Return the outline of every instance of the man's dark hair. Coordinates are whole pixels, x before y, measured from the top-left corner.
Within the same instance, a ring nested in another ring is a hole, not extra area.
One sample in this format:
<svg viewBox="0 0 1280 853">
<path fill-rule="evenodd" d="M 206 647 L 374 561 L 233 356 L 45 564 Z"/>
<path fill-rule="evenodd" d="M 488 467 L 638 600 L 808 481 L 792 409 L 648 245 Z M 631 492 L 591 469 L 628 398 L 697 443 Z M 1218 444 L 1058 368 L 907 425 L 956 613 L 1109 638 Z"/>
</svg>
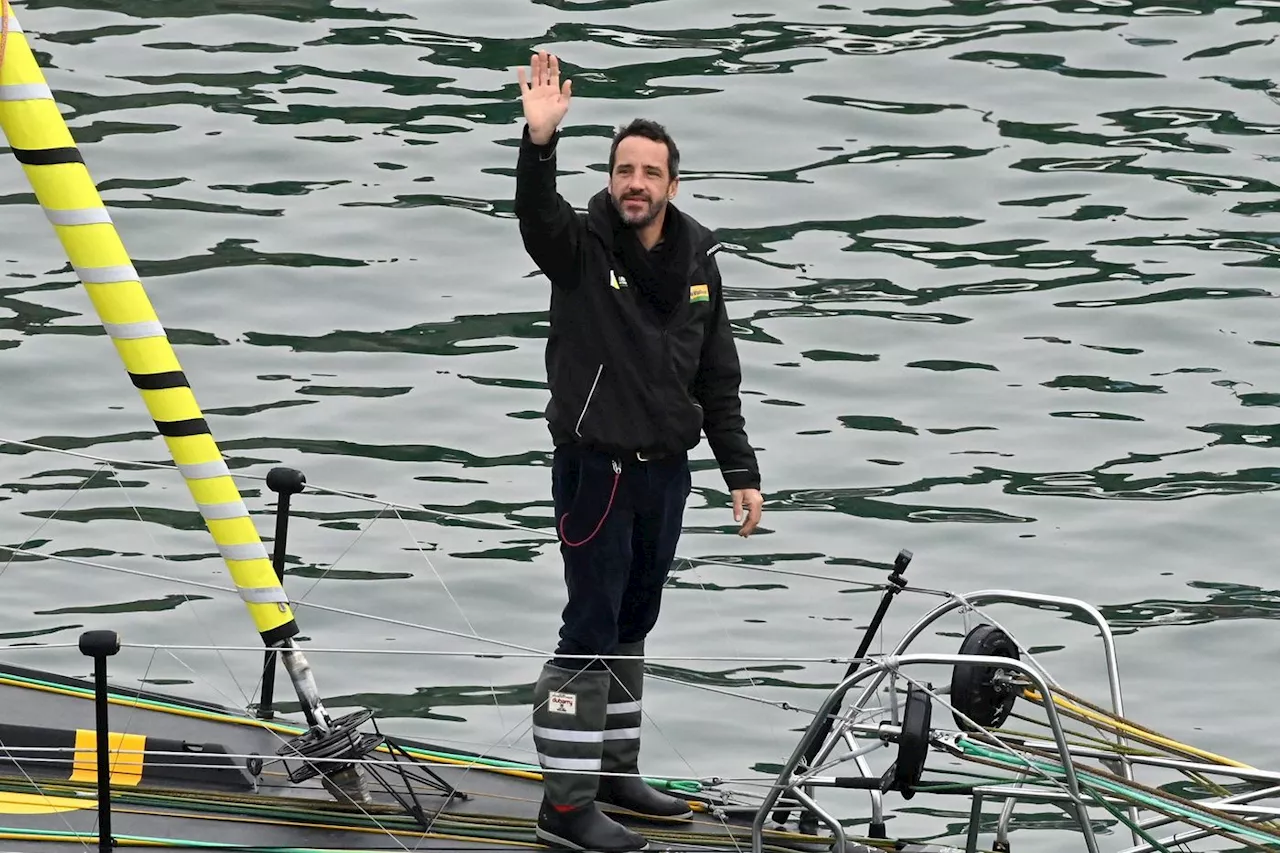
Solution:
<svg viewBox="0 0 1280 853">
<path fill-rule="evenodd" d="M 641 136 L 666 145 L 668 152 L 668 164 L 669 180 L 674 180 L 678 175 L 679 160 L 680 156 L 676 144 L 663 125 L 648 119 L 636 118 L 616 133 L 612 142 L 609 158 L 609 172 L 611 176 L 615 165 L 617 148 L 622 140 L 630 136 Z"/>
</svg>

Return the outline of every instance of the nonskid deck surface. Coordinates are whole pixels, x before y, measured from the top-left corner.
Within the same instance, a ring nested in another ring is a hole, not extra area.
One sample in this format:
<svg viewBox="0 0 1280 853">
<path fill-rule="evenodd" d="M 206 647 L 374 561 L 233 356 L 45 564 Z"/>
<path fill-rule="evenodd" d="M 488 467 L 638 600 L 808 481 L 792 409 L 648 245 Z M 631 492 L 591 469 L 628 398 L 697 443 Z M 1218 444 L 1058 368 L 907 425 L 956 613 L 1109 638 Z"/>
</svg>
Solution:
<svg viewBox="0 0 1280 853">
<path fill-rule="evenodd" d="M 433 760 L 410 761 L 403 755 L 380 751 L 378 764 L 365 764 L 370 802 L 341 804 L 316 777 L 294 784 L 278 751 L 301 730 L 286 724 L 256 720 L 214 705 L 194 703 L 169 695 L 112 689 L 109 725 L 120 751 L 145 750 L 144 758 L 119 758 L 112 784 L 112 833 L 121 844 L 151 841 L 273 848 L 356 849 L 496 850 L 538 845 L 532 832 L 541 797 L 541 782 L 532 774 Z M 96 845 L 97 826 L 95 708 L 89 683 L 48 673 L 0 664 L 0 850 L 83 850 Z M 651 840 L 651 849 L 749 850 L 752 812 L 744 809 L 712 812 L 710 798 L 690 794 L 697 810 L 692 821 L 659 822 L 611 812 Z M 766 846 L 806 850 L 830 850 L 830 839 L 766 830 Z M 395 743 L 420 759 L 430 754 L 460 754 L 457 750 L 397 739 Z M 256 775 L 246 770 L 246 755 L 264 759 Z M 940 848 L 914 845 L 897 849 L 923 851 Z"/>
</svg>

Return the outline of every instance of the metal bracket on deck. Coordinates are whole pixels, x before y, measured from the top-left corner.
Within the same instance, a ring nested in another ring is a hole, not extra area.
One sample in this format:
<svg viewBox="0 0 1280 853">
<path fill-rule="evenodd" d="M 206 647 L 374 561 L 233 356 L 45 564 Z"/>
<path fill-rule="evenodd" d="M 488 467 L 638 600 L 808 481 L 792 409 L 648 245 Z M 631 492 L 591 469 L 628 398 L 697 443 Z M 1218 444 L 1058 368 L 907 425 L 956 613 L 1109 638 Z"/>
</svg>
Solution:
<svg viewBox="0 0 1280 853">
<path fill-rule="evenodd" d="M 1043 695 L 1049 695 L 1049 685 L 1037 669 L 1020 660 L 999 656 L 983 656 L 952 654 L 911 654 L 891 656 L 867 665 L 857 673 L 843 680 L 826 698 L 792 754 L 779 772 L 776 783 L 771 786 L 759 808 L 752 827 L 752 853 L 762 853 L 764 823 L 770 811 L 785 791 L 814 811 L 833 833 L 836 842 L 835 853 L 846 853 L 846 837 L 842 824 L 818 806 L 815 800 L 799 789 L 803 786 L 856 787 L 845 782 L 812 777 L 806 779 L 795 775 L 804 755 L 819 732 L 821 720 L 834 713 L 846 693 L 860 682 L 876 676 L 877 683 L 890 673 L 898 673 L 906 666 L 917 664 L 972 664 L 1016 670 L 1029 679 Z M 1048 701 L 1044 706 L 1064 770 L 1065 781 L 1071 804 L 1090 853 L 1098 853 L 1097 844 L 1080 791 L 1065 734 L 1053 703 Z"/>
<path fill-rule="evenodd" d="M 284 759 L 289 780 L 297 784 L 320 775 L 325 786 L 339 803 L 366 803 L 372 800 L 368 782 L 370 776 L 409 813 L 413 815 L 425 832 L 430 822 L 412 784 L 413 779 L 445 795 L 445 806 L 454 798 L 467 799 L 468 795 L 447 782 L 423 762 L 410 754 L 400 745 L 380 732 L 372 711 L 366 709 L 349 714 L 336 720 L 328 731 L 314 729 L 290 741 L 276 753 Z M 376 770 L 391 764 L 403 783 L 403 791 L 395 789 Z M 392 755 L 392 761 L 386 762 L 368 757 L 384 745 Z M 373 720 L 374 733 L 359 732 L 357 727 Z M 414 764 L 414 772 L 405 769 L 404 762 Z M 302 761 L 299 766 L 290 767 L 290 759 Z"/>
<path fill-rule="evenodd" d="M 825 700 L 757 812 L 752 831 L 752 853 L 761 853 L 763 825 L 772 808 L 800 805 L 824 823 L 835 836 L 836 853 L 845 853 L 846 834 L 838 821 L 818 805 L 811 792 L 816 787 L 867 788 L 872 798 L 872 835 L 883 820 L 882 794 L 894 788 L 872 777 L 863 755 L 885 743 L 862 749 L 854 748 L 853 733 L 868 728 L 854 724 L 858 712 L 866 708 L 886 677 L 897 675 L 904 666 L 912 664 L 950 664 L 971 670 L 986 669 L 1021 673 L 1047 698 L 1054 681 L 1033 661 L 1024 662 L 1015 657 L 975 654 L 905 654 L 908 647 L 928 626 L 955 609 L 1002 602 L 1041 608 L 1047 605 L 1083 614 L 1098 627 L 1103 644 L 1113 711 L 1118 717 L 1124 714 L 1113 635 L 1101 613 L 1094 607 L 1077 599 L 1000 589 L 957 594 L 925 615 L 908 631 L 886 657 L 855 672 L 851 669 Z M 1097 845 L 1080 792 L 1063 729 L 1052 700 L 1043 704 L 1065 774 L 1067 792 L 1062 795 L 1065 807 L 1075 815 L 1090 851 L 1096 853 Z M 853 760 L 860 777 L 816 777 L 806 771 L 811 767 L 823 767 L 838 743 L 848 742 L 852 753 L 838 760 Z M 837 716 L 846 694 L 862 681 L 869 682 L 853 706 L 853 712 L 841 718 Z M 1012 812 L 1010 800 L 1001 812 L 998 838 L 1005 838 Z M 865 734 L 879 734 L 882 742 L 890 741 L 897 727 L 884 725 Z M 1132 764 L 1122 758 L 1121 774 L 1132 781 Z M 1123 745 L 1123 735 L 1116 738 Z"/>
</svg>

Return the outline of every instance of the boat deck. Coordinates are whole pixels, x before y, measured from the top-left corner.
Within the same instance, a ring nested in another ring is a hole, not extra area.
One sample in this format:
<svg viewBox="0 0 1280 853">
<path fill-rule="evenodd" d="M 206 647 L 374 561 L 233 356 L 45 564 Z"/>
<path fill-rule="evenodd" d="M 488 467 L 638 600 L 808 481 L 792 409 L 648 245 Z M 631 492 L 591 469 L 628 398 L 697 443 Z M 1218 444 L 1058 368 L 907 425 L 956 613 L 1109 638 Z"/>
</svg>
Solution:
<svg viewBox="0 0 1280 853">
<path fill-rule="evenodd" d="M 256 720 L 214 705 L 194 703 L 170 695 L 111 689 L 109 748 L 121 750 L 113 760 L 111 829 L 118 845 L 160 843 L 165 846 L 327 849 L 500 850 L 514 846 L 541 847 L 532 832 L 542 793 L 537 772 L 464 763 L 434 755 L 458 750 L 396 739 L 396 750 L 381 746 L 364 766 L 369 800 L 340 802 L 317 777 L 292 782 L 289 772 L 304 767 L 301 761 L 281 759 L 279 752 L 300 730 L 283 722 Z M 91 683 L 0 664 L 0 839 L 5 850 L 82 851 L 98 842 L 95 710 Z M 649 838 L 651 849 L 750 850 L 753 809 L 691 794 L 695 815 L 692 821 L 662 822 L 610 812 Z M 783 830 L 765 830 L 767 849 L 829 850 L 832 840 Z M 898 849 L 926 851 L 930 846 L 914 845 Z"/>
</svg>

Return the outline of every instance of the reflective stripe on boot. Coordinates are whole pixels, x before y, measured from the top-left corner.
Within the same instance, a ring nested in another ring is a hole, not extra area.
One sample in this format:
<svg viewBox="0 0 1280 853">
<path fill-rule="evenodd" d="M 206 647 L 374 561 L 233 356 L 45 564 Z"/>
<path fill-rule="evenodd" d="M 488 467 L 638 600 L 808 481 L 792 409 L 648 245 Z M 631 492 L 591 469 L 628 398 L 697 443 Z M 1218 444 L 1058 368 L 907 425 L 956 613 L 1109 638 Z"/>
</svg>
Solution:
<svg viewBox="0 0 1280 853">
<path fill-rule="evenodd" d="M 642 718 L 643 666 L 644 641 L 618 645 L 617 654 L 635 658 L 627 660 L 609 660 L 605 662 L 612 672 L 608 694 L 601 768 L 605 772 L 637 773 Z"/>
<path fill-rule="evenodd" d="M 546 663 L 534 688 L 533 737 L 540 764 L 544 771 L 544 793 L 548 802 L 559 808 L 578 808 L 591 804 L 597 794 L 603 739 L 603 733 L 610 676 L 605 670 L 568 670 Z M 578 771 L 571 774 L 551 772 L 555 770 Z"/>
<path fill-rule="evenodd" d="M 613 673 L 609 689 L 602 755 L 601 768 L 607 775 L 601 777 L 597 796 L 599 800 L 650 818 L 683 820 L 693 817 L 687 801 L 658 792 L 640 777 L 638 766 L 642 717 L 642 701 L 644 674 L 643 663 L 644 641 L 619 645 L 617 654 L 631 658 L 627 660 L 611 660 L 607 662 Z"/>
</svg>

